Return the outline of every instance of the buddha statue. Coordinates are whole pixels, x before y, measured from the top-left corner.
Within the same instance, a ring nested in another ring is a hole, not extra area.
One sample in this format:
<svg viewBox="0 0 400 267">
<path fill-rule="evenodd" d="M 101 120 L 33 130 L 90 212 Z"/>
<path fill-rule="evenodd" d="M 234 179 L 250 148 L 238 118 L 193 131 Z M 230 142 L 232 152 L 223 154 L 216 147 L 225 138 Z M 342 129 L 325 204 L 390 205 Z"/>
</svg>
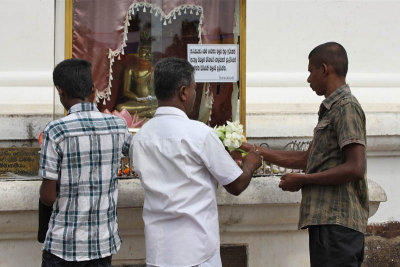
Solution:
<svg viewBox="0 0 400 267">
<path fill-rule="evenodd" d="M 152 118 L 157 107 L 157 100 L 154 92 L 153 71 L 153 67 L 151 61 L 152 56 L 151 53 L 151 48 L 148 46 L 141 46 L 138 51 L 137 64 L 133 66 L 126 67 L 123 71 L 123 90 L 121 103 L 117 105 L 116 109 L 120 111 L 125 108 L 132 115 L 136 113 L 141 117 Z"/>
</svg>

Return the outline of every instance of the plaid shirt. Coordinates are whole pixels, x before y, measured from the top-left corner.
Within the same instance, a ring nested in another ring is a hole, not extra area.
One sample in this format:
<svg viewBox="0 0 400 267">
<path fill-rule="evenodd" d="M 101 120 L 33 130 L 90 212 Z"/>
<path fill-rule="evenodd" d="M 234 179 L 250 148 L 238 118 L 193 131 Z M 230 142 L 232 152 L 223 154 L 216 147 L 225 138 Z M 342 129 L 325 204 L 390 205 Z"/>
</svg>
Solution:
<svg viewBox="0 0 400 267">
<path fill-rule="evenodd" d="M 39 176 L 51 180 L 57 180 L 57 197 L 54 204 L 44 245 L 45 250 L 67 261 L 83 261 L 106 257 L 117 252 L 121 244 L 116 213 L 118 190 L 117 174 L 122 153 L 127 154 L 132 136 L 128 131 L 125 121 L 117 117 L 100 113 L 93 103 L 80 103 L 71 107 L 66 117 L 59 119 L 48 124 L 43 133 L 43 143 L 40 156 Z"/>
<path fill-rule="evenodd" d="M 366 146 L 366 124 L 364 112 L 355 97 L 352 95 L 348 85 L 344 85 L 336 90 L 328 97 L 323 101 L 320 107 L 318 123 L 314 130 L 314 135 L 307 163 L 306 173 L 315 173 L 324 171 L 335 167 L 345 162 L 345 154 L 342 149 L 349 144 L 356 143 Z M 300 211 L 300 215 L 299 228 L 304 228 L 311 225 L 336 224 L 344 226 L 361 232 L 365 231 L 368 218 L 368 190 L 365 175 L 363 180 L 356 181 L 334 186 L 318 185 L 307 185 L 302 188 L 302 199 Z"/>
</svg>

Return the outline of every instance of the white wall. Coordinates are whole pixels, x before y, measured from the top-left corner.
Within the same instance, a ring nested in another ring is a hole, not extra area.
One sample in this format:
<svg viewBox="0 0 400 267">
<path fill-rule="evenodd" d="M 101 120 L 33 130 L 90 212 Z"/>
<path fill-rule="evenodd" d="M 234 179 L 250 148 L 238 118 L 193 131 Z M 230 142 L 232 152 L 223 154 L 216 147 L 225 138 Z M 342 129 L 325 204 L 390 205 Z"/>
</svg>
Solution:
<svg viewBox="0 0 400 267">
<path fill-rule="evenodd" d="M 354 0 L 341 1 L 325 0 L 247 0 L 247 132 L 249 139 L 277 142 L 278 139 L 311 139 L 312 131 L 317 121 L 317 111 L 323 98 L 316 96 L 306 83 L 307 75 L 308 54 L 316 46 L 324 42 L 333 41 L 339 42 L 346 48 L 349 59 L 349 69 L 347 81 L 365 110 L 367 121 L 368 149 L 368 177 L 378 182 L 385 190 L 388 196 L 388 201 L 382 204 L 377 213 L 369 221 L 373 223 L 393 220 L 400 221 L 398 189 L 400 185 L 400 175 L 396 168 L 400 162 L 400 122 L 400 48 L 398 44 L 400 40 L 400 1 L 373 0 L 368 1 Z"/>
<path fill-rule="evenodd" d="M 336 41 L 340 43 L 346 48 L 349 59 L 349 67 L 348 82 L 363 103 L 400 103 L 399 91 L 400 85 L 400 61 L 398 57 L 400 53 L 399 39 L 400 21 L 398 14 L 400 7 L 400 1 L 385 1 L 381 0 L 369 1 L 350 0 L 346 1 L 278 0 L 247 0 L 247 60 L 248 88 L 248 103 L 263 102 L 303 102 L 318 103 L 322 100 L 313 94 L 306 82 L 307 75 L 308 54 L 316 45 L 329 41 Z"/>
<path fill-rule="evenodd" d="M 53 87 L 52 76 L 55 60 L 55 24 L 58 31 L 64 33 L 64 9 L 55 13 L 55 0 L 1 0 L 0 5 L 0 33 L 2 37 L 0 45 L 1 56 L 0 73 L 0 146 L 39 145 L 35 140 L 48 122 L 58 116 L 63 114 L 64 110 L 61 105 Z M 57 0 L 57 5 L 64 7 L 64 0 Z M 60 43 L 62 53 L 64 55 L 64 45 Z M 57 19 L 61 23 L 54 24 Z"/>
<path fill-rule="evenodd" d="M 2 0 L 0 4 L 0 34 L 2 37 L 1 42 L 0 87 L 0 112 L 2 114 L 14 106 L 12 109 L 22 113 L 28 113 L 32 105 L 36 105 L 35 109 L 39 108 L 47 113 L 52 113 L 53 95 L 53 88 L 51 75 L 54 64 L 54 1 L 46 0 Z M 18 108 L 14 107 L 19 104 Z"/>
<path fill-rule="evenodd" d="M 252 63 L 246 67 L 249 73 L 261 71 L 290 73 L 297 72 L 306 72 L 308 62 L 305 60 L 312 48 L 321 43 L 328 41 L 336 41 L 344 45 L 347 50 L 350 60 L 349 73 L 400 73 L 400 63 L 396 55 L 399 51 L 398 42 L 398 34 L 400 27 L 398 13 L 400 6 L 400 2 L 379 0 L 371 1 L 349 0 L 345 1 L 323 0 L 247 0 L 247 35 L 248 41 L 247 60 Z"/>
</svg>

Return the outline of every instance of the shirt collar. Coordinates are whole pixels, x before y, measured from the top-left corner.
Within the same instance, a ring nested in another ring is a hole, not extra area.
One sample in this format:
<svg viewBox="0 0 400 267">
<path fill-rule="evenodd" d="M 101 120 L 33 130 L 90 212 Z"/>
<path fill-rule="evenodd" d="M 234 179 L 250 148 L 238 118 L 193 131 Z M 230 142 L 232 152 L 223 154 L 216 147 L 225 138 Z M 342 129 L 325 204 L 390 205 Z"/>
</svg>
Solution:
<svg viewBox="0 0 400 267">
<path fill-rule="evenodd" d="M 155 113 L 154 117 L 164 115 L 173 115 L 182 117 L 187 118 L 188 118 L 187 114 L 183 111 L 180 109 L 170 106 L 164 106 L 162 107 L 158 107 Z"/>
<path fill-rule="evenodd" d="M 90 102 L 82 102 L 84 103 L 79 103 L 72 106 L 69 110 L 67 114 L 68 115 L 72 113 L 84 111 L 99 111 L 95 105 L 94 103 Z"/>
<path fill-rule="evenodd" d="M 350 95 L 351 93 L 350 89 L 348 85 L 349 84 L 345 84 L 335 90 L 332 94 L 325 99 L 322 103 L 328 111 L 332 106 L 332 105 L 340 99 L 347 95 Z"/>
</svg>

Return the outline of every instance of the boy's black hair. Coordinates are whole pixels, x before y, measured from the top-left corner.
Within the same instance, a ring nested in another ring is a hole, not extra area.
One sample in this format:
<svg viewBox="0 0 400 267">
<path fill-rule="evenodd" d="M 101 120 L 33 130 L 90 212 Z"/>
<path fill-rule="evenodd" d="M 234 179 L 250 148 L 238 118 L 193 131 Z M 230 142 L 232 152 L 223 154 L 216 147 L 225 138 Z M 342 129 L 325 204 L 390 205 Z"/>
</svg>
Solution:
<svg viewBox="0 0 400 267">
<path fill-rule="evenodd" d="M 61 62 L 56 66 L 53 72 L 53 79 L 54 85 L 59 87 L 63 91 L 70 97 L 77 98 L 84 100 L 86 98 L 91 94 L 93 86 L 91 71 L 91 63 L 85 60 L 75 58 L 71 59 L 68 59 Z"/>
<path fill-rule="evenodd" d="M 194 68 L 187 60 L 178 58 L 165 58 L 157 63 L 155 67 L 154 76 L 155 92 L 157 99 L 162 100 L 167 100 L 172 98 L 177 90 L 182 86 L 190 86 L 192 82 L 192 76 L 194 72 Z"/>
</svg>

